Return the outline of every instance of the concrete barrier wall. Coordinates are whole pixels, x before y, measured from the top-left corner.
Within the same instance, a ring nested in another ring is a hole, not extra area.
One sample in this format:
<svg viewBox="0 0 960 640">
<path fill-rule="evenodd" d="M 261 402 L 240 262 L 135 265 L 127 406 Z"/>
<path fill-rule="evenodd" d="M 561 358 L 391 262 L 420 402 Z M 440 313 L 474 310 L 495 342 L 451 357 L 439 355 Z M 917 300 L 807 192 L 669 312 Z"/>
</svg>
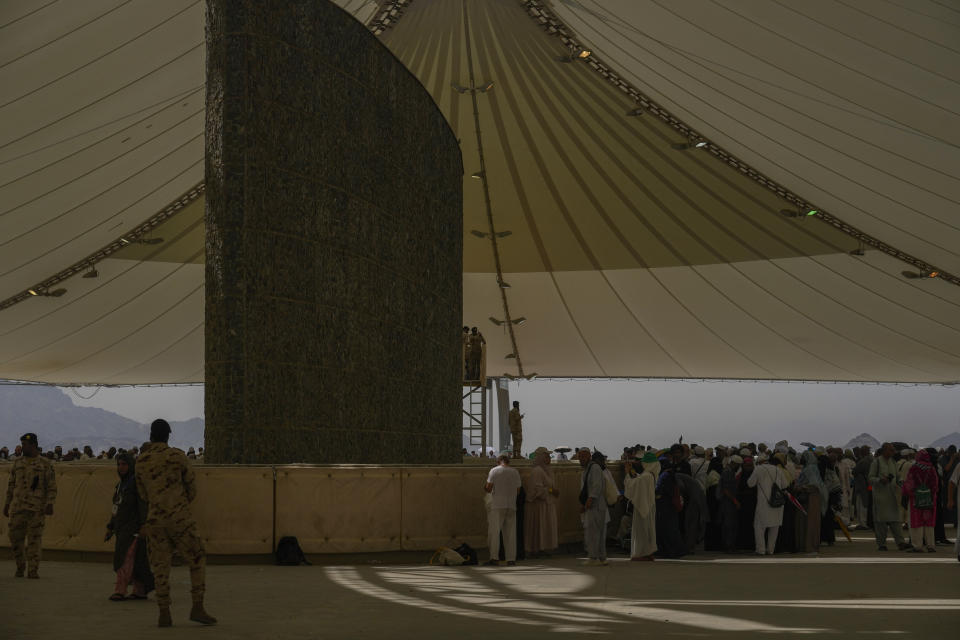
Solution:
<svg viewBox="0 0 960 640">
<path fill-rule="evenodd" d="M 486 513 L 482 489 L 489 467 L 479 464 L 435 466 L 274 466 L 196 465 L 198 497 L 192 508 L 202 537 L 210 554 L 270 554 L 277 539 L 288 534 L 297 537 L 306 553 L 345 553 L 402 550 L 431 550 L 463 541 L 477 548 L 486 547 Z M 113 464 L 57 464 L 58 496 L 53 517 L 47 519 L 43 548 L 82 551 L 112 551 L 112 542 L 102 542 L 117 476 Z M 580 468 L 572 463 L 553 466 L 560 494 L 558 508 L 560 541 L 566 543 L 582 540 L 578 501 Z M 6 519 L 0 517 L 0 546 L 9 547 Z M 6 488 L 9 465 L 0 465 L 0 487 Z M 522 465 L 519 470 L 525 479 L 531 467 Z"/>
</svg>

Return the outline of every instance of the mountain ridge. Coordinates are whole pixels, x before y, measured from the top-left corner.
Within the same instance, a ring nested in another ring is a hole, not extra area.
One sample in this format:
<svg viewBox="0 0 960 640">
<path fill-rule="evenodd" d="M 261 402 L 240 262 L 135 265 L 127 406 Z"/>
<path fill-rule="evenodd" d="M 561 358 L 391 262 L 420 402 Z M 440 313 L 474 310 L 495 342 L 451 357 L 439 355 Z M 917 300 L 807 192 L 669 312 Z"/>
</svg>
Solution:
<svg viewBox="0 0 960 640">
<path fill-rule="evenodd" d="M 98 453 L 112 446 L 126 448 L 141 445 L 149 437 L 149 426 L 113 412 L 98 408 L 77 406 L 63 390 L 57 387 L 38 385 L 0 385 L 0 446 L 6 446 L 12 451 L 23 433 L 32 432 L 37 434 L 40 445 L 45 452 L 58 445 L 66 450 L 89 445 Z M 172 430 L 170 444 L 184 449 L 203 446 L 204 420 L 198 417 L 183 421 L 170 421 Z"/>
</svg>

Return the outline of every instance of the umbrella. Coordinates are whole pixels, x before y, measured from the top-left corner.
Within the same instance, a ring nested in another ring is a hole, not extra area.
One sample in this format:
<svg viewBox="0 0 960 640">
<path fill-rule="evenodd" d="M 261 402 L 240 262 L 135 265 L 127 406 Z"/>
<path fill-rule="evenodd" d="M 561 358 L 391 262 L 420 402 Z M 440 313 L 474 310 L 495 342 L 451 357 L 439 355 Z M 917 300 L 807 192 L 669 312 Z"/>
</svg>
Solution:
<svg viewBox="0 0 960 640">
<path fill-rule="evenodd" d="M 847 527 L 842 521 L 838 514 L 834 514 L 834 519 L 836 523 L 837 523 L 849 542 L 852 542 L 852 538 Z"/>
<path fill-rule="evenodd" d="M 784 491 L 784 493 L 795 507 L 805 516 L 808 514 L 806 510 L 799 501 L 792 493 L 788 491 Z"/>
</svg>

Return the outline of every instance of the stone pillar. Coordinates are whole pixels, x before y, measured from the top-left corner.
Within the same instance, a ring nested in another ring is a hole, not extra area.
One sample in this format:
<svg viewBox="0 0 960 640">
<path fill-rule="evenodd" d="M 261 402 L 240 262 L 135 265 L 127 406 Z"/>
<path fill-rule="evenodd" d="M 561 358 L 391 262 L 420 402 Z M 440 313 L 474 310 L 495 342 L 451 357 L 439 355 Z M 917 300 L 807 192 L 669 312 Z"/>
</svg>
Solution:
<svg viewBox="0 0 960 640">
<path fill-rule="evenodd" d="M 207 0 L 206 219 L 206 460 L 219 463 L 439 463 L 459 461 L 462 282 L 462 165 L 458 142 L 434 102 L 416 78 L 361 24 L 328 0 Z"/>
</svg>

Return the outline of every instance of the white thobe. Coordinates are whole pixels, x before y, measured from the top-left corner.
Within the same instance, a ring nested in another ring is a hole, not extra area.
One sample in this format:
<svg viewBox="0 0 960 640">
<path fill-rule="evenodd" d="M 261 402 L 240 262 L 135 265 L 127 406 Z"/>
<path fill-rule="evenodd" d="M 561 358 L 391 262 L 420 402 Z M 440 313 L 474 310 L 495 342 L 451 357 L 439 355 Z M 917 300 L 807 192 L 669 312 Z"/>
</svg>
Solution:
<svg viewBox="0 0 960 640">
<path fill-rule="evenodd" d="M 656 475 L 650 470 L 647 470 L 633 478 L 628 473 L 625 479 L 625 496 L 633 505 L 633 510 L 631 536 L 631 557 L 638 558 L 652 555 L 657 551 L 656 532 L 656 512 L 655 508 L 656 500 L 655 493 Z"/>
</svg>

